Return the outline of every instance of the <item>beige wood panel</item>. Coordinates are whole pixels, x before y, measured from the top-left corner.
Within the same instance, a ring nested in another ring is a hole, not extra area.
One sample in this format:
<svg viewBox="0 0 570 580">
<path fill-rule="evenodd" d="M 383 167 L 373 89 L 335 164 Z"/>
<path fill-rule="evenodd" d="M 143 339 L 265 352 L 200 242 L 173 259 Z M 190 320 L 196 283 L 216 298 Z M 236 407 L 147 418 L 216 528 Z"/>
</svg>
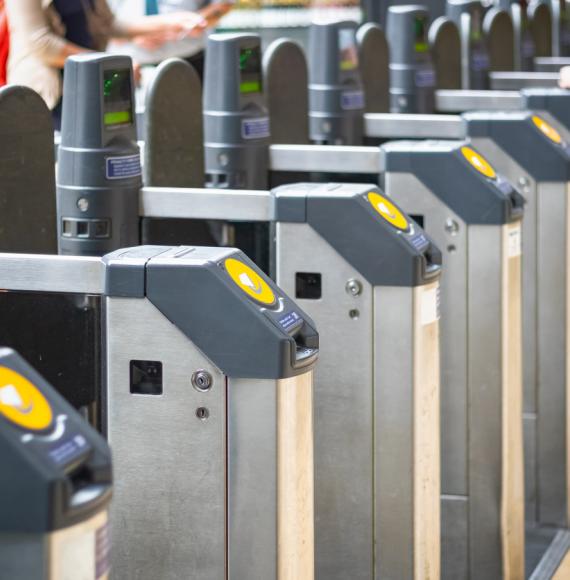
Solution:
<svg viewBox="0 0 570 580">
<path fill-rule="evenodd" d="M 278 384 L 278 580 L 314 580 L 314 484 L 313 461 L 313 391 L 312 384 L 313 374 L 310 372 L 296 377 L 280 380 Z"/>
<path fill-rule="evenodd" d="M 440 383 L 439 316 L 439 285 L 438 282 L 414 289 L 414 353 L 413 366 L 414 418 L 413 423 L 414 435 L 414 580 L 437 580 L 440 576 Z"/>
<path fill-rule="evenodd" d="M 84 580 L 108 580 L 109 574 L 105 574 L 96 579 L 96 532 L 107 524 L 108 516 L 107 511 L 103 511 L 86 521 L 50 534 L 48 545 L 49 555 L 49 570 L 48 579 L 53 580 L 76 580 L 80 578 Z"/>
<path fill-rule="evenodd" d="M 568 552 L 562 561 L 560 565 L 554 574 L 551 580 L 566 580 L 570 579 L 570 552 Z"/>
<path fill-rule="evenodd" d="M 522 294 L 521 271 L 522 260 L 521 249 L 521 222 L 516 222 L 503 227 L 502 253 L 503 257 L 502 312 L 503 385 L 502 404 L 502 481 L 501 526 L 504 578 L 508 580 L 524 579 L 524 490 L 522 408 Z"/>
</svg>

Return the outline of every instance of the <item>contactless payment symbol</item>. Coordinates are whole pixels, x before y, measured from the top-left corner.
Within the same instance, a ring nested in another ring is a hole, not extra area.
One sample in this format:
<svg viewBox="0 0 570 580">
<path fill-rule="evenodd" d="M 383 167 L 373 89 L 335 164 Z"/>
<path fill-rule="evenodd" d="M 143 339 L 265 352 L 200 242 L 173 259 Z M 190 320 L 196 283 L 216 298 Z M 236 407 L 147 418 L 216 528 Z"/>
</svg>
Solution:
<svg viewBox="0 0 570 580">
<path fill-rule="evenodd" d="M 392 202 L 382 195 L 376 192 L 370 192 L 366 195 L 368 200 L 376 211 L 387 221 L 393 226 L 403 231 L 407 231 L 409 228 L 409 224 L 407 219 L 403 214 Z"/>
<path fill-rule="evenodd" d="M 0 366 L 0 414 L 16 425 L 25 429 L 36 430 L 42 430 L 50 426 L 52 421 L 52 408 L 41 392 L 27 379 L 18 373 L 6 367 Z"/>
<path fill-rule="evenodd" d="M 555 128 L 543 119 L 537 115 L 533 115 L 532 120 L 536 127 L 550 140 L 557 144 L 562 144 L 562 137 Z"/>
<path fill-rule="evenodd" d="M 244 263 L 237 259 L 229 258 L 224 263 L 226 270 L 235 284 L 239 287 L 248 295 L 262 304 L 271 305 L 275 303 L 276 299 L 275 295 L 270 287 L 261 276 L 250 267 Z"/>
<path fill-rule="evenodd" d="M 461 148 L 461 151 L 466 160 L 479 172 L 489 179 L 496 179 L 496 173 L 492 166 L 483 158 L 480 154 L 470 147 L 465 146 Z"/>
</svg>

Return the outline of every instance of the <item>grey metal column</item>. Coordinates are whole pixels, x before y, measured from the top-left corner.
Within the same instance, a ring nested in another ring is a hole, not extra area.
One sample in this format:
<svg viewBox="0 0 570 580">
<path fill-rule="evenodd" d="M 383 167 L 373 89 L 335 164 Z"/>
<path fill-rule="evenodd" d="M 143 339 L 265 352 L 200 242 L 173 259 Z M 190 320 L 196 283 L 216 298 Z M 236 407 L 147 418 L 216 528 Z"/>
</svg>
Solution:
<svg viewBox="0 0 570 580">
<path fill-rule="evenodd" d="M 474 578 L 501 578 L 509 566 L 514 568 L 514 577 L 521 577 L 524 556 L 524 509 L 522 461 L 522 411 L 517 414 L 515 405 L 522 400 L 520 322 L 520 306 L 511 319 L 506 317 L 508 291 L 520 296 L 521 280 L 516 275 L 511 283 L 506 277 L 509 259 L 520 260 L 520 249 L 509 255 L 505 236 L 506 227 L 514 227 L 519 240 L 522 199 L 505 179 L 495 173 L 485 160 L 462 142 L 393 142 L 383 146 L 386 172 L 384 179 L 386 191 L 419 218 L 444 252 L 445 271 L 442 280 L 442 577 L 451 580 Z M 509 347 L 505 348 L 504 338 L 509 335 L 512 324 L 516 328 Z M 515 409 L 510 417 L 505 416 L 506 400 Z M 516 525 L 506 524 L 505 514 L 514 519 Z M 507 549 L 504 544 L 513 541 L 515 547 Z M 511 434 L 511 440 L 504 439 L 506 433 Z"/>
<path fill-rule="evenodd" d="M 319 322 L 321 345 L 320 367 L 315 376 L 316 579 L 426 578 L 439 577 L 439 507 L 438 503 L 439 471 L 438 420 L 439 410 L 438 296 L 439 253 L 418 225 L 406 216 L 374 186 L 341 184 L 320 185 L 298 184 L 275 189 L 276 279 Z"/>
</svg>

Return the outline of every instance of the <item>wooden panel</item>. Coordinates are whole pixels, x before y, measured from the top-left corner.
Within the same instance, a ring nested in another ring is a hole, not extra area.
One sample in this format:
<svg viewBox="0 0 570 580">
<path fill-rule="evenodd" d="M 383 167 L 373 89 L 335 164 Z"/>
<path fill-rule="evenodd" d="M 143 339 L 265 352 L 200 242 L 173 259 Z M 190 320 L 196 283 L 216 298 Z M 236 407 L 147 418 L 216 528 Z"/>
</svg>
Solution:
<svg viewBox="0 0 570 580">
<path fill-rule="evenodd" d="M 47 578 L 58 580 L 76 580 L 80 578 L 84 580 L 107 580 L 109 576 L 108 572 L 96 578 L 96 555 L 98 551 L 97 540 L 97 531 L 107 525 L 108 516 L 107 511 L 103 511 L 86 521 L 55 532 L 49 535 L 48 546 L 49 557 Z"/>
<path fill-rule="evenodd" d="M 521 223 L 517 222 L 503 227 L 503 241 L 502 328 L 503 370 L 502 421 L 502 482 L 501 525 L 504 579 L 524 579 L 524 483 L 523 460 L 522 399 L 522 308 L 521 297 L 522 293 L 521 280 Z"/>
<path fill-rule="evenodd" d="M 313 428 L 312 379 L 312 372 L 278 382 L 278 580 L 314 580 L 314 499 L 313 448 Z"/>
<path fill-rule="evenodd" d="M 414 565 L 414 579 L 419 580 L 434 580 L 440 578 L 440 406 L 439 293 L 439 282 L 414 289 L 414 421 Z"/>
</svg>

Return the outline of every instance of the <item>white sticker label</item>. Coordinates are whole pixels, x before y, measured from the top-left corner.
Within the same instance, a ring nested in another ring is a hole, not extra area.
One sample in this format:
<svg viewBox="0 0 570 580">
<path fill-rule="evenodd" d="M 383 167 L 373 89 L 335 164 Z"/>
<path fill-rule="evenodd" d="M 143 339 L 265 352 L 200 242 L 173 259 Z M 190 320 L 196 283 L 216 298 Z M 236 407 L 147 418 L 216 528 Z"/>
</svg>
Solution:
<svg viewBox="0 0 570 580">
<path fill-rule="evenodd" d="M 521 240 L 521 230 L 520 226 L 510 230 L 508 236 L 508 257 L 515 257 L 521 255 L 522 251 Z"/>
<path fill-rule="evenodd" d="M 246 119 L 242 120 L 241 132 L 243 139 L 255 139 L 266 138 L 270 136 L 270 132 L 269 117 L 262 117 L 264 118 Z"/>
<path fill-rule="evenodd" d="M 421 303 L 421 321 L 422 325 L 427 325 L 437 321 L 440 317 L 440 298 L 439 285 L 437 288 L 433 288 L 429 290 L 425 290 L 422 294 Z"/>
</svg>

